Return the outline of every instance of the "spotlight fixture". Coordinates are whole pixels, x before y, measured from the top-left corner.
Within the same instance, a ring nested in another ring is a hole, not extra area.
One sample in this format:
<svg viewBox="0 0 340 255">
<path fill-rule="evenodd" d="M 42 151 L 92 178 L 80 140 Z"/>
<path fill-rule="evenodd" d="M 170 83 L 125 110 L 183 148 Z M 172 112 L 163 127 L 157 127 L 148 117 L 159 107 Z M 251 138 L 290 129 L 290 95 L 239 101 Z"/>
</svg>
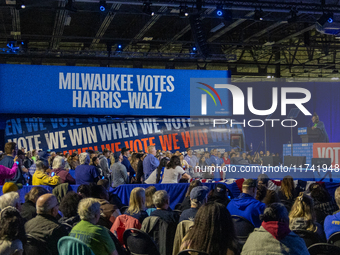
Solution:
<svg viewBox="0 0 340 255">
<path fill-rule="evenodd" d="M 147 2 L 144 2 L 143 5 L 143 11 L 142 9 L 143 13 L 144 13 L 151 16 L 154 16 L 155 13 L 151 10 L 151 3 Z"/>
<path fill-rule="evenodd" d="M 192 46 L 189 51 L 191 55 L 192 54 L 197 54 L 197 50 L 196 46 Z"/>
<path fill-rule="evenodd" d="M 16 6 L 14 7 L 18 10 L 23 9 L 27 8 L 26 7 L 23 0 L 17 0 L 16 2 Z"/>
<path fill-rule="evenodd" d="M 262 21 L 264 16 L 264 12 L 260 9 L 261 10 L 255 10 L 254 17 L 255 20 L 259 20 Z"/>
<path fill-rule="evenodd" d="M 223 6 L 217 6 L 216 10 L 216 14 L 218 17 L 222 17 L 224 13 L 223 8 Z"/>
<path fill-rule="evenodd" d="M 179 16 L 184 17 L 184 16 L 187 17 L 189 15 L 188 8 L 187 6 L 180 6 L 179 15 Z"/>
<path fill-rule="evenodd" d="M 122 45 L 121 44 L 117 44 L 116 48 L 116 52 L 121 52 L 122 50 Z"/>
<path fill-rule="evenodd" d="M 100 0 L 99 7 L 100 11 L 104 12 L 106 9 L 106 0 Z"/>
<path fill-rule="evenodd" d="M 331 23 L 333 23 L 333 13 L 329 12 L 327 13 L 323 13 L 323 14 L 317 21 L 322 27 L 326 22 Z"/>
</svg>

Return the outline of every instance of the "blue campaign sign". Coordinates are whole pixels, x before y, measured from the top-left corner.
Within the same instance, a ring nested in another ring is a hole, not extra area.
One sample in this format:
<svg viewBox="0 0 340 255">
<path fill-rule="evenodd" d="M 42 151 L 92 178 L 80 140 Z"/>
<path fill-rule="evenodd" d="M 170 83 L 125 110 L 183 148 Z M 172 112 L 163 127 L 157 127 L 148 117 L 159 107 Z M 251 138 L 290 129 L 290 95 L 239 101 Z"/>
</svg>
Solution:
<svg viewBox="0 0 340 255">
<path fill-rule="evenodd" d="M 303 135 L 307 134 L 307 127 L 302 127 L 304 128 L 298 128 L 298 135 Z"/>
<path fill-rule="evenodd" d="M 225 78 L 230 77 L 230 73 L 226 71 L 187 70 L 161 69 L 142 69 L 87 67 L 53 66 L 13 65 L 0 65 L 0 88 L 1 94 L 0 113 L 50 114 L 107 115 L 183 116 L 190 116 L 190 78 L 196 78 L 200 79 L 207 78 Z"/>
</svg>

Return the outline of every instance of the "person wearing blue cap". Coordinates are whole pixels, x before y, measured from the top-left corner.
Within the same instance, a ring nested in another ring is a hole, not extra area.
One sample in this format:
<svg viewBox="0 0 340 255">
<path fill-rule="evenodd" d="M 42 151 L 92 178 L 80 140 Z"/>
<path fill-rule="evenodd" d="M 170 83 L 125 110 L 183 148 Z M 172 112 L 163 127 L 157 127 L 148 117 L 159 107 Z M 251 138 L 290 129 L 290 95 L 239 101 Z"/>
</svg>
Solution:
<svg viewBox="0 0 340 255">
<path fill-rule="evenodd" d="M 193 221 L 200 207 L 207 202 L 207 195 L 209 191 L 208 187 L 204 186 L 198 186 L 194 188 L 193 188 L 190 194 L 190 196 L 191 208 L 189 209 L 184 210 L 181 215 L 180 218 L 179 222 L 183 221 L 184 220 L 189 220 Z"/>
</svg>

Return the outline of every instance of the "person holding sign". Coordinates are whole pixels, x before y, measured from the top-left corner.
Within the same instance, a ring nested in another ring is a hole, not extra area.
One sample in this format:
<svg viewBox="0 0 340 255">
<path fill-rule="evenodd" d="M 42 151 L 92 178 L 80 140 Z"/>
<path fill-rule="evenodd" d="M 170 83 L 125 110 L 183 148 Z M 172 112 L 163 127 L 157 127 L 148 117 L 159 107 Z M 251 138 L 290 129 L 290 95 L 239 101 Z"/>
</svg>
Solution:
<svg viewBox="0 0 340 255">
<path fill-rule="evenodd" d="M 312 128 L 314 131 L 315 129 L 319 130 L 320 134 L 318 141 L 319 142 L 323 142 L 327 143 L 329 142 L 329 138 L 323 122 L 319 120 L 319 117 L 315 112 L 312 118 L 313 125 Z"/>
</svg>

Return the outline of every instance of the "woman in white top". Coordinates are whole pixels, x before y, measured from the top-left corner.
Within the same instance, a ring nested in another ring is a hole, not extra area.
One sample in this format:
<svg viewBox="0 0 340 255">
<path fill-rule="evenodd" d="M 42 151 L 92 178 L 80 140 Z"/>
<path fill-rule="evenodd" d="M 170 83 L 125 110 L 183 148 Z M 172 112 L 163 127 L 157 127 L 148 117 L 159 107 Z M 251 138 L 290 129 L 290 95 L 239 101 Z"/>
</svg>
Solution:
<svg viewBox="0 0 340 255">
<path fill-rule="evenodd" d="M 186 174 L 182 167 L 181 166 L 180 158 L 179 157 L 174 155 L 174 156 L 171 157 L 170 161 L 165 168 L 162 180 L 162 184 L 165 183 L 178 183 L 181 178 L 185 179 L 190 180 L 190 175 Z"/>
</svg>

